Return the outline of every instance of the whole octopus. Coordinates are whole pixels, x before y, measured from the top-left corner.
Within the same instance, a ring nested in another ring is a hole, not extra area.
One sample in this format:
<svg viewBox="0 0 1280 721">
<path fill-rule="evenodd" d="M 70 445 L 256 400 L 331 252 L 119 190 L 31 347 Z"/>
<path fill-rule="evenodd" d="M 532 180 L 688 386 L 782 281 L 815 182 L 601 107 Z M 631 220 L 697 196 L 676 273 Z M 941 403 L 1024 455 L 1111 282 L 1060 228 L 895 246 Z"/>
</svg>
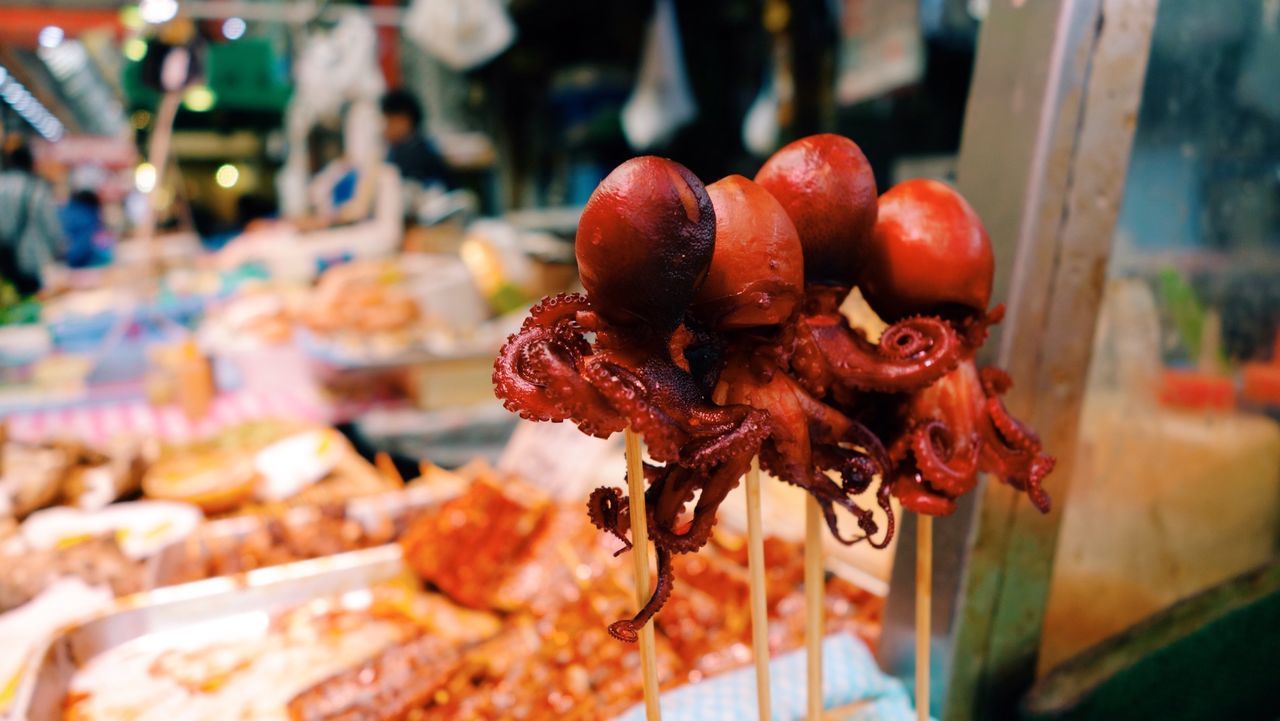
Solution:
<svg viewBox="0 0 1280 721">
<path fill-rule="evenodd" d="M 493 379 L 505 407 L 531 421 L 572 421 L 586 434 L 603 438 L 629 427 L 644 439 L 652 463 L 645 464 L 647 522 L 656 553 L 657 583 L 649 600 L 635 616 L 610 625 L 612 635 L 628 642 L 663 605 L 673 588 L 672 555 L 696 552 L 709 540 L 719 506 L 758 456 L 762 469 L 812 494 L 837 540 L 886 547 L 895 533 L 894 496 L 905 509 L 941 517 L 954 511 L 957 498 L 976 487 L 980 471 L 994 473 L 1046 513 L 1051 500 L 1040 484 L 1054 466 L 1034 431 L 1008 413 L 1001 399 L 1011 379 L 999 368 L 977 368 L 973 358 L 1004 311 L 989 307 L 994 269 L 992 246 L 977 214 L 955 190 L 935 180 L 909 180 L 878 196 L 870 164 L 853 140 L 825 133 L 794 141 L 770 157 L 753 180 L 733 175 L 707 186 L 677 162 L 652 156 L 633 158 L 617 168 L 597 187 L 584 208 L 575 239 L 584 294 L 560 294 L 540 301 L 498 354 Z M 602 487 L 590 495 L 588 513 L 595 526 L 618 537 L 628 550 L 629 500 L 617 487 Z M 887 325 L 877 339 L 850 323 L 840 309 L 855 286 Z M 842 531 L 837 506 L 849 512 L 857 532 Z M 864 496 L 883 512 L 882 526 Z"/>
</svg>

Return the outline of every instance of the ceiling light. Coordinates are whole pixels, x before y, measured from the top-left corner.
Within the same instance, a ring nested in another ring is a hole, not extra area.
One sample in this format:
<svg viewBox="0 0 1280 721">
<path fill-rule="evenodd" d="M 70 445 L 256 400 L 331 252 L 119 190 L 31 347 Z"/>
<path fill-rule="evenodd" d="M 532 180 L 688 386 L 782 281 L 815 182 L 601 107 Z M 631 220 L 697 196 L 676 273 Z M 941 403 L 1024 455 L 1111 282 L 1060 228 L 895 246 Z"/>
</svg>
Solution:
<svg viewBox="0 0 1280 721">
<path fill-rule="evenodd" d="M 148 44 L 143 38 L 135 37 L 125 41 L 123 48 L 123 52 L 126 58 L 134 62 L 141 62 L 145 57 L 148 50 Z"/>
<path fill-rule="evenodd" d="M 243 36 L 246 30 L 246 24 L 244 20 L 238 17 L 230 17 L 222 24 L 222 34 L 229 40 L 236 40 Z"/>
<path fill-rule="evenodd" d="M 191 87 L 184 93 L 183 100 L 183 104 L 190 110 L 197 112 L 204 112 L 210 110 L 216 102 L 216 98 L 213 92 L 205 85 L 196 85 Z"/>
<path fill-rule="evenodd" d="M 135 185 L 138 191 L 145 194 L 151 193 L 155 189 L 157 180 L 157 174 L 155 166 L 149 163 L 145 162 L 138 165 L 135 170 Z"/>
<path fill-rule="evenodd" d="M 170 21 L 178 14 L 178 0 L 141 0 L 138 7 L 139 14 L 144 22 L 152 24 L 160 24 Z"/>
<path fill-rule="evenodd" d="M 234 165 L 228 164 L 223 164 L 215 171 L 215 181 L 222 188 L 229 189 L 235 186 L 239 179 L 240 175 L 239 171 Z"/>
<path fill-rule="evenodd" d="M 61 44 L 64 38 L 64 33 L 63 29 L 55 25 L 50 25 L 44 27 L 38 34 L 37 38 L 39 45 L 45 48 L 54 48 Z"/>
</svg>

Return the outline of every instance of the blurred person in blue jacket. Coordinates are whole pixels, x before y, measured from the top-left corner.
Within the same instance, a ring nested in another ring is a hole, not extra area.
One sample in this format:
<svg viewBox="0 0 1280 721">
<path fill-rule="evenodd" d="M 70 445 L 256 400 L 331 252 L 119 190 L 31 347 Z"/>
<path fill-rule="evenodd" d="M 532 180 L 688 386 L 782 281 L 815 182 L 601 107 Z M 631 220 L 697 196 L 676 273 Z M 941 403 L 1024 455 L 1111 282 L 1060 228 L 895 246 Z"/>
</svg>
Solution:
<svg viewBox="0 0 1280 721">
<path fill-rule="evenodd" d="M 101 215 L 101 202 L 97 194 L 91 190 L 80 190 L 73 193 L 66 204 L 59 209 L 58 215 L 67 240 L 65 261 L 69 267 L 76 268 L 93 267 L 110 263 L 110 254 L 103 245 L 105 230 Z"/>
</svg>

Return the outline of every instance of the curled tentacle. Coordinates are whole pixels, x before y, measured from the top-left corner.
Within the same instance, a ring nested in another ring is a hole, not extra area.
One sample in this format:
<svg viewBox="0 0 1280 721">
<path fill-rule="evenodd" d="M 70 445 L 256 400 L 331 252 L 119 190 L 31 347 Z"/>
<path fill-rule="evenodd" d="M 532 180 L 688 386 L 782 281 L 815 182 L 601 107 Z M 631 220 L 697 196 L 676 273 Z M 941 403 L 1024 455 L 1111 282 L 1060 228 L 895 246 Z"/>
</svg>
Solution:
<svg viewBox="0 0 1280 721">
<path fill-rule="evenodd" d="M 657 582 L 651 597 L 640 611 L 631 619 L 617 621 L 609 626 L 608 631 L 614 638 L 632 644 L 638 641 L 640 630 L 666 602 L 670 597 L 673 587 L 674 576 L 671 563 L 671 553 L 661 548 L 656 548 L 657 566 Z"/>
<path fill-rule="evenodd" d="M 629 511 L 629 502 L 620 489 L 611 487 L 599 487 L 592 492 L 587 503 L 588 515 L 591 522 L 596 528 L 609 533 L 623 542 L 624 546 L 613 555 L 617 556 L 633 547 L 625 531 L 630 522 Z"/>
<path fill-rule="evenodd" d="M 572 419 L 588 434 L 605 437 L 625 426 L 621 417 L 611 409 L 605 399 L 581 377 L 580 368 L 590 349 L 576 322 L 577 315 L 591 308 L 581 295 L 562 295 L 546 298 L 534 307 L 518 333 L 511 335 L 495 360 L 493 378 L 496 393 L 506 408 L 529 420 L 555 422 Z"/>
<path fill-rule="evenodd" d="M 892 466 L 890 454 L 880 437 L 863 424 L 857 421 L 851 421 L 844 435 L 843 442 L 855 446 L 879 467 L 876 473 L 881 474 L 887 473 Z"/>
<path fill-rule="evenodd" d="M 861 330 L 851 328 L 846 320 L 837 314 L 802 317 L 803 328 L 797 335 L 798 345 L 812 344 L 821 358 L 833 383 L 849 388 L 881 392 L 910 392 L 926 387 L 956 368 L 965 348 L 952 325 L 940 319 L 931 317 L 913 317 L 899 321 L 884 331 L 878 344 L 870 342 Z M 800 355 L 809 360 L 814 355 L 806 351 Z"/>
<path fill-rule="evenodd" d="M 508 338 L 495 360 L 493 379 L 496 394 L 503 402 L 505 408 L 530 421 L 562 421 L 570 418 L 570 412 L 546 394 L 546 388 L 550 378 L 577 374 L 572 357 L 566 348 L 558 343 L 553 332 L 541 327 L 525 328 Z"/>
<path fill-rule="evenodd" d="M 686 506 L 693 499 L 705 481 L 698 473 L 675 464 L 670 464 L 655 471 L 646 495 L 648 513 L 649 535 L 655 546 L 676 554 L 694 552 L 703 546 L 709 537 L 709 530 L 703 536 L 697 517 L 684 532 L 676 532 Z"/>
<path fill-rule="evenodd" d="M 682 454 L 687 464 L 693 467 L 707 469 L 726 462 L 733 456 L 753 456 L 769 432 L 768 422 L 769 414 L 765 411 L 742 405 L 695 409 L 691 414 L 690 425 L 695 438 L 686 448 Z"/>
<path fill-rule="evenodd" d="M 892 484 L 892 494 L 899 499 L 903 507 L 914 512 L 932 516 L 946 516 L 955 511 L 955 501 L 929 489 L 924 484 L 918 472 L 898 474 Z"/>
<path fill-rule="evenodd" d="M 895 535 L 895 514 L 891 503 L 892 493 L 892 485 L 882 480 L 876 494 L 877 504 L 886 515 L 886 529 L 883 537 L 878 543 L 868 535 L 868 542 L 873 548 L 880 549 L 887 548 Z"/>
<path fill-rule="evenodd" d="M 650 535 L 656 545 L 677 554 L 695 552 L 707 543 L 716 522 L 718 508 L 746 471 L 756 451 L 754 447 L 742 448 L 725 463 L 710 471 L 668 466 L 652 482 L 646 499 L 650 509 Z M 688 502 L 692 500 L 695 487 L 701 490 L 686 529 L 677 530 L 681 521 L 680 514 Z"/>
<path fill-rule="evenodd" d="M 859 506 L 853 499 L 841 492 L 831 493 L 827 491 L 828 486 L 835 486 L 826 480 L 826 483 L 819 482 L 810 487 L 810 491 L 816 498 L 823 512 L 824 518 L 833 537 L 844 545 L 853 545 L 864 540 L 868 540 L 879 531 L 872 512 Z M 845 537 L 840 533 L 839 519 L 834 510 L 835 505 L 841 506 L 853 516 L 857 525 L 862 532 L 861 536 Z"/>
<path fill-rule="evenodd" d="M 1056 458 L 1042 454 L 1036 456 L 1031 463 L 1029 471 L 1023 487 L 1034 506 L 1043 513 L 1048 513 L 1051 508 L 1051 497 L 1042 487 L 1041 482 L 1053 469 L 1056 464 Z"/>
<path fill-rule="evenodd" d="M 846 486 L 834 482 L 826 475 L 821 467 L 811 467 L 809 472 L 802 471 L 802 467 L 787 461 L 773 444 L 766 444 L 760 452 L 761 465 L 778 479 L 801 488 L 812 495 L 822 509 L 825 520 L 833 536 L 844 545 L 851 545 L 868 539 L 879 531 L 872 512 L 858 505 Z M 835 505 L 841 506 L 852 514 L 863 535 L 851 537 L 842 536 L 839 527 L 839 520 L 834 510 Z M 844 449 L 828 448 L 814 456 L 831 457 Z M 887 543 L 887 538 L 881 543 Z"/>
<path fill-rule="evenodd" d="M 853 496 L 859 495 L 869 489 L 875 477 L 883 472 L 884 467 L 859 450 L 831 444 L 824 444 L 813 447 L 813 457 L 818 469 L 834 471 L 841 477 L 839 487 L 846 495 Z"/>
<path fill-rule="evenodd" d="M 1041 486 L 1041 481 L 1055 466 L 1055 458 L 1041 453 L 1041 440 L 1034 430 L 1008 412 L 1000 397 L 1012 385 L 1008 374 L 997 368 L 985 368 L 980 373 L 980 381 L 986 397 L 985 410 L 988 422 L 983 445 L 983 466 L 999 474 L 1007 483 L 1025 492 L 1038 510 L 1047 513 L 1051 506 L 1051 499 Z"/>
<path fill-rule="evenodd" d="M 931 488 L 949 497 L 957 497 L 969 491 L 976 485 L 981 447 L 977 434 L 958 438 L 940 421 L 929 421 L 922 424 L 912 434 L 911 448 L 921 475 Z"/>
<path fill-rule="evenodd" d="M 644 438 L 650 457 L 661 462 L 674 462 L 680 458 L 680 450 L 687 439 L 674 419 L 650 400 L 650 387 L 640 375 L 630 369 L 612 361 L 599 361 L 587 365 L 582 374 L 616 411 L 629 422 L 633 430 Z"/>
</svg>

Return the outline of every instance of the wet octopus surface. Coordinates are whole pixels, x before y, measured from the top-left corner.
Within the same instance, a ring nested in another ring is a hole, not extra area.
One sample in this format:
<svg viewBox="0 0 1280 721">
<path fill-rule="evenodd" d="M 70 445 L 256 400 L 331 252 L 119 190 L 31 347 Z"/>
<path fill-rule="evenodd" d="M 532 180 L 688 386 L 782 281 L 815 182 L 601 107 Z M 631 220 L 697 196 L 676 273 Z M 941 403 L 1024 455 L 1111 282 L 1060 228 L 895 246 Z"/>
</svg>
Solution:
<svg viewBox="0 0 1280 721">
<path fill-rule="evenodd" d="M 495 360 L 494 388 L 506 407 L 531 421 L 573 421 L 583 432 L 603 438 L 629 427 L 643 437 L 653 463 L 645 465 L 647 520 L 657 559 L 658 579 L 652 597 L 635 617 L 614 622 L 609 632 L 629 642 L 666 601 L 673 583 L 672 556 L 697 551 L 709 540 L 719 506 L 757 457 L 773 476 L 804 489 L 819 502 L 832 532 L 841 542 L 888 546 L 895 528 L 893 497 L 915 512 L 946 516 L 986 470 L 1026 493 L 1044 511 L 1050 502 L 1040 483 L 1053 466 L 1034 432 L 1009 414 L 1000 399 L 1011 381 L 1000 369 L 978 369 L 972 358 L 1003 311 L 986 309 L 991 285 L 991 248 L 975 212 L 948 185 L 912 180 L 876 198 L 874 179 L 860 149 L 849 139 L 826 135 L 803 139 L 781 149 L 752 180 L 733 175 L 706 187 L 682 165 L 650 155 L 624 162 L 599 185 L 585 208 L 576 241 L 585 294 L 561 294 L 538 303 Z M 587 503 L 591 521 L 629 547 L 629 500 L 618 487 L 597 488 Z M 851 325 L 839 309 L 855 284 L 868 289 L 872 307 L 892 322 L 876 340 Z M 838 507 L 849 512 L 858 531 L 842 530 Z"/>
</svg>

